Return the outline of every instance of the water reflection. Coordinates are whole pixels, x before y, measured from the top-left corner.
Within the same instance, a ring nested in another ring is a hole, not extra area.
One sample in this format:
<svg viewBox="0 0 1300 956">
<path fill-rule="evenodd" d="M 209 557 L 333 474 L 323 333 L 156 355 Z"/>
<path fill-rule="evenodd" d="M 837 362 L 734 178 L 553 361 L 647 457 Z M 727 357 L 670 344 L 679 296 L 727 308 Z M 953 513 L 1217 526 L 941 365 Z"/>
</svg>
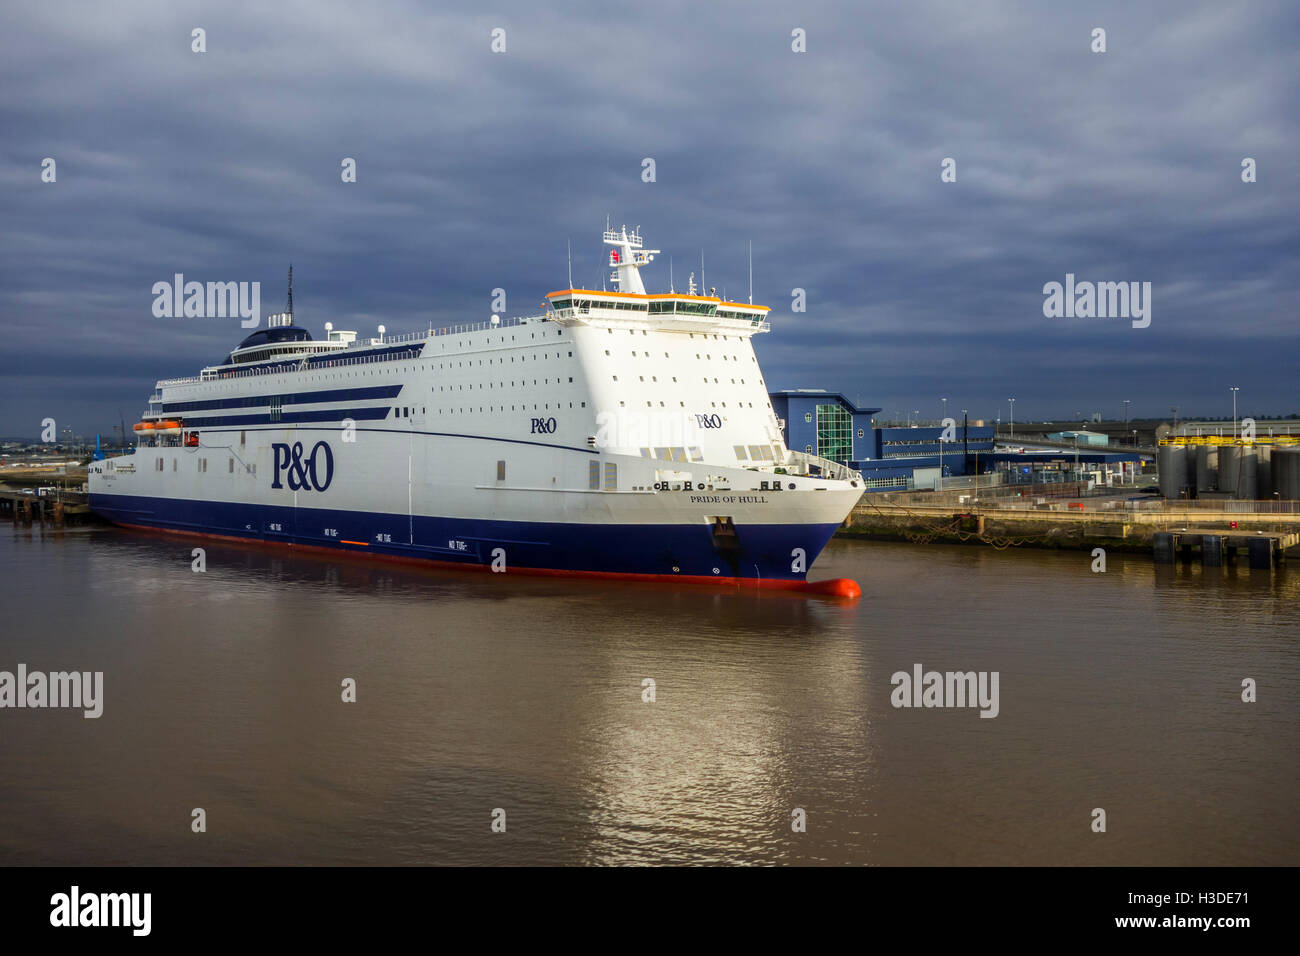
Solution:
<svg viewBox="0 0 1300 956">
<path fill-rule="evenodd" d="M 12 604 L 12 622 L 0 643 L 0 664 L 105 670 L 106 716 L 93 722 L 56 712 L 8 711 L 0 755 L 13 782 L 0 795 L 0 862 L 795 863 L 1296 863 L 1298 838 L 1287 796 L 1296 790 L 1297 574 L 1153 565 L 1145 555 L 1110 555 L 1106 574 L 1091 574 L 1088 554 L 835 542 L 817 567 L 819 576 L 851 576 L 864 585 L 862 600 L 442 571 L 206 543 L 206 573 L 191 571 L 193 542 L 111 531 L 61 538 L 0 536 L 0 563 L 13 592 L 40 596 Z M 1001 716 L 984 721 L 973 711 L 892 709 L 890 674 L 921 662 L 926 668 L 1000 671 Z M 1087 813 L 1100 804 L 1123 826 L 1121 839 L 1091 841 Z M 1239 702 L 1243 674 L 1268 687 L 1256 706 Z M 192 840 L 189 810 L 207 808 L 210 833 Z M 507 833 L 490 832 L 492 809 L 507 811 Z M 357 681 L 357 703 L 340 702 L 343 678 Z M 793 808 L 807 810 L 808 832 L 791 832 Z M 642 701 L 644 679 L 655 681 L 655 702 Z"/>
</svg>

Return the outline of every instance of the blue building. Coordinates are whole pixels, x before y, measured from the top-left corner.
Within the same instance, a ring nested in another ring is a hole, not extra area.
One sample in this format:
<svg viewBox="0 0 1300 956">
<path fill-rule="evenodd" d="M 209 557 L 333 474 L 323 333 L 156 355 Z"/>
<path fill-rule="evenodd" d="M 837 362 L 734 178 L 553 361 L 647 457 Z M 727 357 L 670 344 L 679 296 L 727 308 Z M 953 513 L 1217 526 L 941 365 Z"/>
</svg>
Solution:
<svg viewBox="0 0 1300 956">
<path fill-rule="evenodd" d="M 783 422 L 783 432 L 787 447 L 844 463 L 862 472 L 868 491 L 934 487 L 936 478 L 980 473 L 991 467 L 995 430 L 990 426 L 966 426 L 959 420 L 951 430 L 936 426 L 876 427 L 873 416 L 881 409 L 857 407 L 841 394 L 817 389 L 794 389 L 769 393 L 778 418 Z"/>
<path fill-rule="evenodd" d="M 841 394 L 818 389 L 793 389 L 769 393 L 777 417 L 783 422 L 783 433 L 787 447 L 846 464 L 861 458 L 871 457 L 876 447 L 873 417 L 880 408 L 859 408 Z"/>
</svg>

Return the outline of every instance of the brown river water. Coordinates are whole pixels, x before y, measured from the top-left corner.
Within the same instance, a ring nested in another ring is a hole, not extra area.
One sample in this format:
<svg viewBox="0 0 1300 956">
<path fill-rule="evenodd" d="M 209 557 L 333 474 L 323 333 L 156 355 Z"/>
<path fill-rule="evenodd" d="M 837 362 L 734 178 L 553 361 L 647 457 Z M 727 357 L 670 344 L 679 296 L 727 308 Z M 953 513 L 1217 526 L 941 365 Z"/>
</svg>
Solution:
<svg viewBox="0 0 1300 956">
<path fill-rule="evenodd" d="M 1147 555 L 1110 555 L 1106 573 L 1092 573 L 1087 553 L 834 541 L 810 576 L 855 578 L 864 588 L 861 600 L 427 570 L 205 542 L 206 572 L 192 571 L 192 541 L 107 529 L 44 537 L 0 528 L 0 671 L 103 671 L 102 717 L 71 709 L 0 709 L 0 864 L 511 864 L 1243 865 L 1300 863 L 1300 566 L 1277 572 L 1154 566 Z M 998 672 L 996 718 L 971 707 L 893 707 L 891 674 L 925 670 Z M 1257 682 L 1257 702 L 1242 702 L 1243 679 Z M 341 700 L 344 678 L 356 680 L 356 702 Z M 193 809 L 205 810 L 206 832 L 192 832 Z M 1106 811 L 1106 832 L 1093 832 L 1094 807 Z M 494 810 L 504 811 L 505 832 L 493 832 Z M 798 807 L 807 831 L 791 827 Z"/>
</svg>

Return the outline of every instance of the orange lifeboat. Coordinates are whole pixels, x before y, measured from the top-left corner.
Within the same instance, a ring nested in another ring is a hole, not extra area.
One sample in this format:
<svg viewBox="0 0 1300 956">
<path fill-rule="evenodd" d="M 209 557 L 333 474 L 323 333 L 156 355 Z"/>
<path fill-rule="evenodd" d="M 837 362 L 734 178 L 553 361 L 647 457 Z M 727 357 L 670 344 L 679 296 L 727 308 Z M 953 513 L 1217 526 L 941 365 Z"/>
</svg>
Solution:
<svg viewBox="0 0 1300 956">
<path fill-rule="evenodd" d="M 153 433 L 156 427 L 154 422 L 143 421 L 133 425 L 133 432 L 139 437 L 147 437 Z"/>
<path fill-rule="evenodd" d="M 179 420 L 163 420 L 156 423 L 154 427 L 154 433 L 164 435 L 176 435 L 181 432 L 182 424 Z"/>
</svg>

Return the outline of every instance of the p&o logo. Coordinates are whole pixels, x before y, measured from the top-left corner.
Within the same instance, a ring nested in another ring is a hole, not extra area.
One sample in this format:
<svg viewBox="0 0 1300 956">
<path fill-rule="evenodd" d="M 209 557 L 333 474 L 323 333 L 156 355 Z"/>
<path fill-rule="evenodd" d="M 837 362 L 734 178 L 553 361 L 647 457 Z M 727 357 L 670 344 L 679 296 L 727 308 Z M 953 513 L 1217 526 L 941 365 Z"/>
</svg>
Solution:
<svg viewBox="0 0 1300 956">
<path fill-rule="evenodd" d="M 548 418 L 531 418 L 531 434 L 552 434 L 556 431 L 557 425 L 557 420 L 553 417 Z"/>
<path fill-rule="evenodd" d="M 722 420 L 720 416 L 716 414 L 696 414 L 695 417 L 699 427 L 707 429 L 717 429 L 722 427 Z"/>
<path fill-rule="evenodd" d="M 282 474 L 291 490 L 312 490 L 323 492 L 328 488 L 332 480 L 334 469 L 332 450 L 326 442 L 320 440 L 313 448 L 310 454 L 304 459 L 304 448 L 302 442 L 295 442 L 291 448 L 287 443 L 273 443 L 274 467 L 272 488 L 279 489 L 283 487 Z"/>
</svg>

